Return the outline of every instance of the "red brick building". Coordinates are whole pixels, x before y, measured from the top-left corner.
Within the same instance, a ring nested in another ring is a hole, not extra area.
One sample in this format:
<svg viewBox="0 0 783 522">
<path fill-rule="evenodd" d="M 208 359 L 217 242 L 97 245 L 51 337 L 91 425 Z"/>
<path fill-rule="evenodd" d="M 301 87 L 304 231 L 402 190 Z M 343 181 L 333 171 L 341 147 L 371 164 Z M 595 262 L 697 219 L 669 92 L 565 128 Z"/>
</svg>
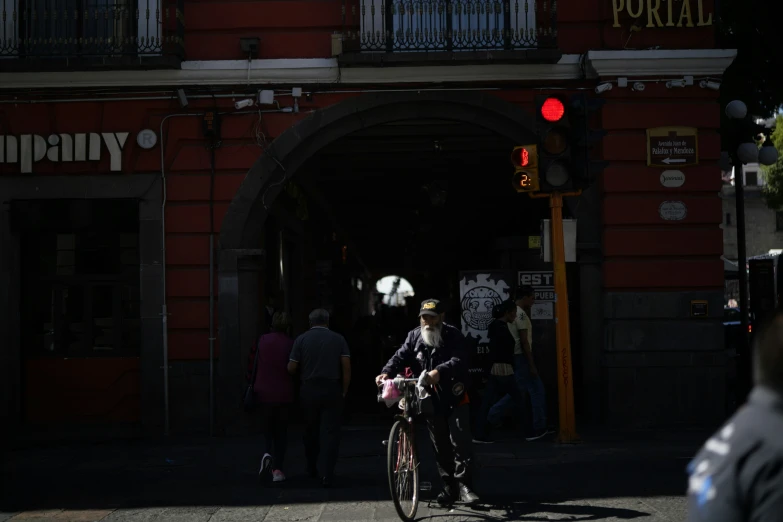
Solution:
<svg viewBox="0 0 783 522">
<path fill-rule="evenodd" d="M 585 94 L 607 100 L 591 124 L 607 131 L 597 155 L 609 163 L 592 188 L 568 202 L 567 215 L 578 220 L 577 259 L 568 269 L 578 414 L 583 421 L 642 426 L 718 422 L 725 413 L 728 367 L 721 322 L 723 277 L 717 92 L 713 89 L 736 52 L 714 48 L 713 0 L 665 0 L 658 2 L 595 0 L 580 2 L 430 2 L 420 11 L 403 2 L 310 0 L 245 2 L 138 0 L 139 17 L 125 3 L 43 23 L 36 2 L 20 4 L 18 17 L 6 16 L 0 40 L 0 326 L 4 420 L 17 427 L 128 422 L 158 433 L 167 422 L 173 432 L 206 430 L 213 410 L 218 429 L 231 429 L 239 420 L 245 356 L 261 327 L 270 295 L 278 308 L 290 310 L 301 332 L 311 307 L 329 305 L 337 328 L 349 333 L 357 319 L 370 313 L 371 289 L 379 277 L 398 273 L 413 283 L 417 299 L 437 295 L 455 303 L 458 270 L 552 270 L 527 243 L 548 216 L 546 205 L 511 190 L 508 154 L 514 145 L 535 142 L 533 98 L 538 94 Z M 647 128 L 696 127 L 698 165 L 682 167 L 682 183 L 664 183 L 660 167 L 648 167 Z M 543 325 L 537 346 L 543 358 L 552 358 L 554 340 Z M 382 355 L 363 353 L 368 379 Z M 549 380 L 551 408 L 556 408 L 553 368 Z M 438 193 L 448 194 L 445 206 L 436 203 Z"/>
</svg>

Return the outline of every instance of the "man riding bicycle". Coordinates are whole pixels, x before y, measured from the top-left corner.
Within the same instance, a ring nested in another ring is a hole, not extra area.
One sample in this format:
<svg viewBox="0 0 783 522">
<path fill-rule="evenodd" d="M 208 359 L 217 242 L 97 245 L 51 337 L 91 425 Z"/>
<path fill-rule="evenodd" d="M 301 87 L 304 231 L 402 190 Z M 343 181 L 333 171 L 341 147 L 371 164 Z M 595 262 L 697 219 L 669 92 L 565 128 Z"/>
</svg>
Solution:
<svg viewBox="0 0 783 522">
<path fill-rule="evenodd" d="M 472 436 L 470 430 L 468 397 L 465 392 L 465 383 L 468 377 L 468 366 L 465 339 L 459 329 L 443 321 L 444 313 L 439 300 L 431 299 L 422 302 L 420 312 L 420 326 L 411 331 L 402 346 L 391 358 L 376 379 L 376 384 L 380 386 L 384 380 L 395 377 L 408 366 L 416 376 L 427 370 L 427 383 L 434 388 L 435 413 L 427 418 L 427 426 L 434 448 L 439 473 L 444 483 L 444 488 L 437 498 L 439 504 L 445 506 L 453 504 L 457 499 L 466 503 L 475 503 L 480 499 L 472 490 Z"/>
</svg>

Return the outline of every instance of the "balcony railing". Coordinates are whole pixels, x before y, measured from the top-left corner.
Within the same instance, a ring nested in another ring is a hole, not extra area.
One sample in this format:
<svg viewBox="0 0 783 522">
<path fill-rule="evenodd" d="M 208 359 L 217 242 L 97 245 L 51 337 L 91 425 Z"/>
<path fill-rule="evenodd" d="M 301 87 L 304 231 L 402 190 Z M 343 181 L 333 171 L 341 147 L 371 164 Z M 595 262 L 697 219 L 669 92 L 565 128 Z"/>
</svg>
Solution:
<svg viewBox="0 0 783 522">
<path fill-rule="evenodd" d="M 344 0 L 343 9 L 344 30 L 343 35 L 343 52 L 406 52 L 510 50 L 552 48 L 556 47 L 556 0 Z"/>
<path fill-rule="evenodd" d="M 109 58 L 139 63 L 139 58 L 172 56 L 182 58 L 184 46 L 184 0 L 0 0 L 0 59 L 29 58 L 47 60 L 61 58 L 73 61 L 96 62 L 110 64 Z M 1 60 L 0 68 L 8 68 L 8 60 Z"/>
</svg>

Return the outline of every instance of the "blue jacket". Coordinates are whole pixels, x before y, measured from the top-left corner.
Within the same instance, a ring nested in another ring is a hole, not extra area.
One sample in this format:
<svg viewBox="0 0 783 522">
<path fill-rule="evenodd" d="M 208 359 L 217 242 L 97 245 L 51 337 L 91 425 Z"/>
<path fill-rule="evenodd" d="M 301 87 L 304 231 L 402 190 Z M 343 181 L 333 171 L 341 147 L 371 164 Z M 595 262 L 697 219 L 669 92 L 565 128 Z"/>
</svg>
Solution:
<svg viewBox="0 0 783 522">
<path fill-rule="evenodd" d="M 383 368 L 382 373 L 394 377 L 409 366 L 412 370 L 416 378 L 425 370 L 430 371 L 437 369 L 440 375 L 439 390 L 438 389 L 439 402 L 449 409 L 459 404 L 464 396 L 468 374 L 468 356 L 465 339 L 460 330 L 449 324 L 443 323 L 442 333 L 443 345 L 434 349 L 424 344 L 421 333 L 421 326 L 408 333 L 406 340 Z"/>
</svg>

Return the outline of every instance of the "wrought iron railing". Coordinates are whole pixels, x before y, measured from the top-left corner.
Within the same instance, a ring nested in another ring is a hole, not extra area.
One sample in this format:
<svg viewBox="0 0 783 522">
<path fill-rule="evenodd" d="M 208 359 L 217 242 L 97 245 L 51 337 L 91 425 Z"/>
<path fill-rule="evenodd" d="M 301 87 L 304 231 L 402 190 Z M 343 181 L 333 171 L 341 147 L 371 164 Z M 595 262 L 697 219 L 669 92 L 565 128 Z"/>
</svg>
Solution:
<svg viewBox="0 0 783 522">
<path fill-rule="evenodd" d="M 556 47 L 557 28 L 556 23 L 557 0 L 343 0 L 343 52 L 372 51 L 392 52 L 510 50 Z"/>
<path fill-rule="evenodd" d="M 150 56 L 173 55 L 182 56 L 184 44 L 184 0 L 0 0 L 0 57 L 65 57 Z"/>
</svg>

